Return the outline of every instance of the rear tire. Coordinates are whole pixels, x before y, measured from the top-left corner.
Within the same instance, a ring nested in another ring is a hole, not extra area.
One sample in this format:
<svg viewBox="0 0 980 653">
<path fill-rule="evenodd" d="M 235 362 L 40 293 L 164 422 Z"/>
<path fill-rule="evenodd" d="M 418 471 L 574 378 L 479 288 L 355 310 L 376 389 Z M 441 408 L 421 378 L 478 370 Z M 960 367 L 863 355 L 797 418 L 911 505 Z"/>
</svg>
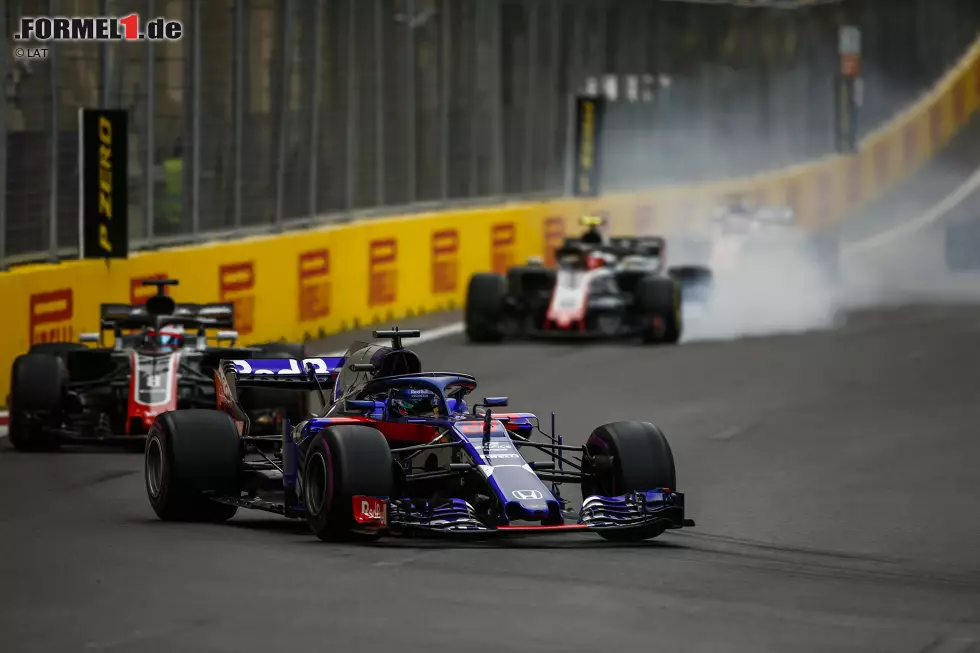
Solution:
<svg viewBox="0 0 980 653">
<path fill-rule="evenodd" d="M 586 444 L 587 449 L 596 462 L 595 469 L 588 458 L 582 472 L 595 475 L 589 481 L 583 482 L 581 488 L 583 500 L 591 496 L 619 496 L 630 493 L 666 488 L 676 491 L 676 472 L 671 448 L 663 432 L 656 426 L 647 422 L 625 421 L 603 425 L 593 431 Z M 600 536 L 610 541 L 640 541 L 659 536 L 666 528 L 660 524 L 653 524 L 642 529 L 599 531 Z"/>
<path fill-rule="evenodd" d="M 472 276 L 469 282 L 464 316 L 467 336 L 470 341 L 476 343 L 499 342 L 503 336 L 501 325 L 507 288 L 506 279 L 501 275 L 490 273 L 479 273 Z"/>
<path fill-rule="evenodd" d="M 225 413 L 214 410 L 190 409 L 168 412 L 157 417 L 148 434 L 144 458 L 144 474 L 148 498 L 155 512 L 161 520 L 219 522 L 228 520 L 236 514 L 238 507 L 213 501 L 205 493 L 237 498 L 240 494 L 241 453 L 239 433 L 234 421 Z"/>
<path fill-rule="evenodd" d="M 649 276 L 640 280 L 636 289 L 636 301 L 642 323 L 642 338 L 644 343 L 676 344 L 681 337 L 683 328 L 681 310 L 681 289 L 679 284 L 671 278 L 664 277 Z"/>
<path fill-rule="evenodd" d="M 390 497 L 394 486 L 393 461 L 390 448 L 382 433 L 371 427 L 360 425 L 331 426 L 314 437 L 307 450 L 303 464 L 302 492 L 307 511 L 307 520 L 313 533 L 323 541 L 378 539 L 378 535 L 355 533 L 352 496 Z"/>
<path fill-rule="evenodd" d="M 9 437 L 13 446 L 20 451 L 50 451 L 58 448 L 58 439 L 45 432 L 43 419 L 37 416 L 39 412 L 58 416 L 63 410 L 67 374 L 64 362 L 53 354 L 41 353 L 29 353 L 16 358 L 12 367 L 9 420 Z"/>
</svg>

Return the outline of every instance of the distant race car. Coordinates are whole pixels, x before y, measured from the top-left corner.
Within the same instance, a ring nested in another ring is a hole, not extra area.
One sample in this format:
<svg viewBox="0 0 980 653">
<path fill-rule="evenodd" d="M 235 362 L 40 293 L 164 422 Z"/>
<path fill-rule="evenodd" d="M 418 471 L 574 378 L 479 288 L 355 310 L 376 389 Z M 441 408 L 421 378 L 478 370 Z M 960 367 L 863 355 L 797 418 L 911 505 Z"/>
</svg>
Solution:
<svg viewBox="0 0 980 653">
<path fill-rule="evenodd" d="M 179 408 L 216 406 L 213 373 L 222 358 L 303 357 L 303 344 L 272 343 L 255 347 L 209 346 L 207 331 L 215 331 L 214 340 L 234 344 L 239 335 L 234 331 L 233 304 L 178 304 L 164 292 L 166 287 L 178 284 L 177 280 L 145 280 L 143 286 L 157 286 L 157 295 L 148 299 L 145 305 L 103 304 L 100 308 L 101 318 L 100 333 L 81 334 L 81 343 L 59 342 L 34 344 L 28 353 L 17 357 L 12 368 L 9 420 L 9 436 L 13 445 L 20 450 L 50 450 L 65 442 L 143 443 L 149 428 L 159 414 Z M 306 398 L 287 393 L 258 389 L 243 395 L 242 402 L 257 425 L 277 430 L 283 417 L 298 419 L 306 414 Z M 103 332 L 114 331 L 114 344 L 110 347 L 102 346 Z"/>
<path fill-rule="evenodd" d="M 706 263 L 718 274 L 737 268 L 756 256 L 774 253 L 790 253 L 796 257 L 813 262 L 823 271 L 828 279 L 836 282 L 839 277 L 839 245 L 836 237 L 828 232 L 809 232 L 801 228 L 791 207 L 781 206 L 765 206 L 751 209 L 739 200 L 718 209 L 712 217 L 712 223 L 706 246 L 701 249 L 707 253 Z"/>
<path fill-rule="evenodd" d="M 402 347 L 402 339 L 420 336 L 420 331 L 376 331 L 373 336 L 392 340 L 391 346 L 355 342 L 343 357 L 270 360 L 223 360 L 216 377 L 220 410 L 177 410 L 160 415 L 151 428 L 145 454 L 145 483 L 150 504 L 161 520 L 227 520 L 244 507 L 306 520 L 314 534 L 324 540 L 422 534 L 483 535 L 593 531 L 610 540 L 642 540 L 658 536 L 666 530 L 695 526 L 684 514 L 684 495 L 678 492 L 673 457 L 664 434 L 647 422 L 616 422 L 597 427 L 583 446 L 566 446 L 554 430 L 542 441 L 531 438 L 539 429 L 537 417 L 529 413 L 495 413 L 493 409 L 507 405 L 506 397 L 488 397 L 469 408 L 465 398 L 478 387 L 474 376 L 453 372 L 424 372 L 418 355 Z M 238 396 L 242 390 L 257 387 L 320 392 L 327 407 L 322 415 L 285 426 L 281 435 L 255 435 Z M 583 502 L 576 512 L 558 490 L 561 483 L 580 484 Z M 527 461 L 522 452 L 529 449 L 549 455 L 548 462 Z"/>
<path fill-rule="evenodd" d="M 665 263 L 666 241 L 660 237 L 607 237 L 599 235 L 591 224 L 583 238 L 568 238 L 556 253 L 557 269 L 547 268 L 537 262 L 509 269 L 507 274 L 478 273 L 469 280 L 465 310 L 466 334 L 472 342 L 490 342 L 530 335 L 584 335 L 606 337 L 639 337 L 647 343 L 677 343 L 683 333 L 682 303 L 704 301 L 710 294 L 713 273 L 704 266 L 681 266 L 668 268 Z"/>
</svg>

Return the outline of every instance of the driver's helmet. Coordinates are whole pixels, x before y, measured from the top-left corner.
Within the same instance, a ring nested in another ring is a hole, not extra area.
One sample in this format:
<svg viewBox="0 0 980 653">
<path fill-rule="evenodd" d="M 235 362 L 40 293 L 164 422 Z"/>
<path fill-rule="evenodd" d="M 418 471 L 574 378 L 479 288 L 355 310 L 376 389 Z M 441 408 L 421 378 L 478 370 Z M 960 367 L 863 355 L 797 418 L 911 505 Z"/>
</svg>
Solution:
<svg viewBox="0 0 980 653">
<path fill-rule="evenodd" d="M 392 393 L 389 403 L 389 410 L 400 416 L 407 417 L 433 417 L 438 416 L 439 397 L 434 391 L 422 388 L 399 389 Z"/>
<path fill-rule="evenodd" d="M 604 222 L 601 216 L 585 215 L 580 218 L 581 225 L 586 228 L 580 239 L 582 243 L 600 245 L 605 242 L 605 235 L 600 231 Z"/>
<path fill-rule="evenodd" d="M 157 331 L 151 330 L 146 333 L 145 341 L 147 345 L 156 349 L 171 351 L 181 347 L 183 344 L 184 335 L 183 330 L 171 326 L 166 328 L 166 326 Z"/>
</svg>

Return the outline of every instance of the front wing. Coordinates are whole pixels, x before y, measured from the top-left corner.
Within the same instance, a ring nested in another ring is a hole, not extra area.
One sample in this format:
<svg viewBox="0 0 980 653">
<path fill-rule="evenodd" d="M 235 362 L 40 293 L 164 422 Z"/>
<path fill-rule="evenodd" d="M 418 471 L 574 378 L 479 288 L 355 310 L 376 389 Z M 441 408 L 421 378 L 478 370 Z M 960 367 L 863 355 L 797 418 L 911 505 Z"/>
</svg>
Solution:
<svg viewBox="0 0 980 653">
<path fill-rule="evenodd" d="M 516 524 L 492 525 L 483 522 L 473 507 L 465 500 L 456 498 L 443 501 L 418 503 L 407 500 L 388 500 L 384 523 L 365 524 L 366 530 L 386 529 L 391 535 L 424 535 L 481 536 L 517 534 L 545 534 L 549 533 L 644 529 L 659 525 L 666 530 L 695 526 L 694 521 L 684 517 L 684 494 L 664 489 L 659 489 L 611 497 L 592 496 L 584 500 L 577 522 L 548 525 L 520 523 Z M 364 498 L 354 497 L 355 505 Z"/>
</svg>

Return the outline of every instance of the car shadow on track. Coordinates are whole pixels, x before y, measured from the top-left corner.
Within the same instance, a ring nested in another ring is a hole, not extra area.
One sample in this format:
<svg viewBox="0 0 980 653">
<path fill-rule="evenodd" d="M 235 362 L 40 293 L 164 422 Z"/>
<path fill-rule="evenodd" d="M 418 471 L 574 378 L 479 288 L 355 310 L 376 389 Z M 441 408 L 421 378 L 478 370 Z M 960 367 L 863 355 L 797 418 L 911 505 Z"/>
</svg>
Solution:
<svg viewBox="0 0 980 653">
<path fill-rule="evenodd" d="M 38 459 L 62 455 L 123 455 L 131 457 L 135 461 L 141 461 L 145 446 L 141 443 L 137 446 L 132 445 L 126 446 L 74 445 L 64 445 L 51 451 L 37 452 L 19 451 L 11 445 L 6 443 L 0 446 L 0 456 L 4 457 L 11 456 L 21 457 L 26 459 L 31 458 Z"/>
</svg>

